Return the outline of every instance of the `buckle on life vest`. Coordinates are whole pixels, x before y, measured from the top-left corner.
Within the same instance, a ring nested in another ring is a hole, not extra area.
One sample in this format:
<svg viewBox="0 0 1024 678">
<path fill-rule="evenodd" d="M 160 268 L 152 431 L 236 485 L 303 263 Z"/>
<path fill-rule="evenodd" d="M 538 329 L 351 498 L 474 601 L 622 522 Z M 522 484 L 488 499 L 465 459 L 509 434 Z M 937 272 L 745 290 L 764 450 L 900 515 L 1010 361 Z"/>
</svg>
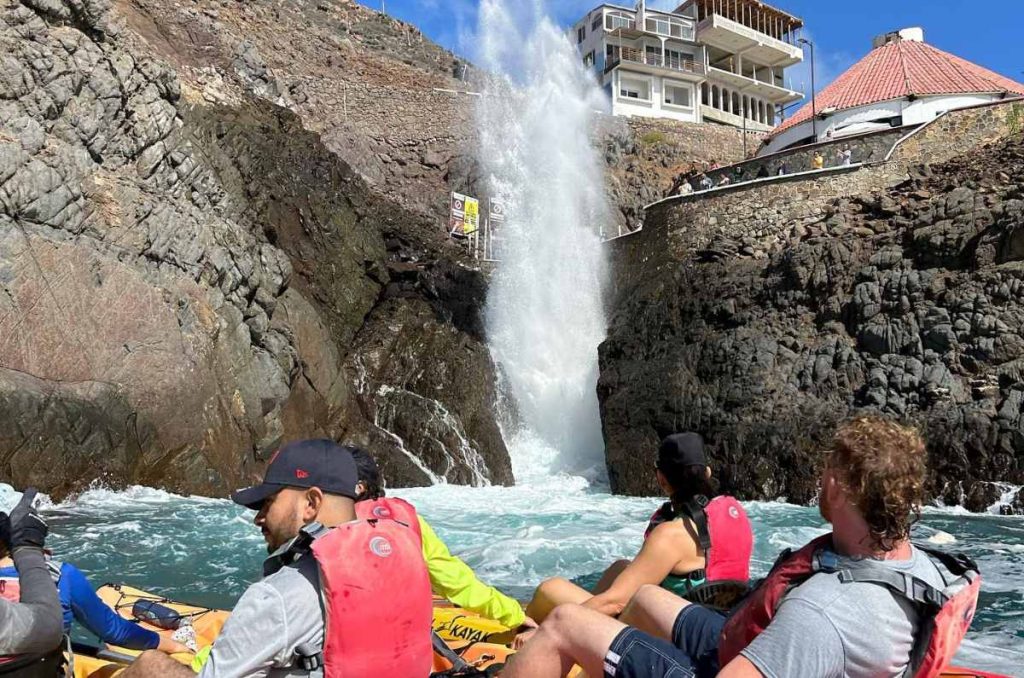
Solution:
<svg viewBox="0 0 1024 678">
<path fill-rule="evenodd" d="M 815 554 L 813 560 L 815 571 L 834 572 L 839 568 L 839 558 L 837 554 L 831 550 L 827 549 L 822 549 Z"/>
<path fill-rule="evenodd" d="M 323 668 L 323 655 L 319 648 L 309 643 L 303 643 L 295 647 L 295 664 L 308 673 Z"/>
</svg>

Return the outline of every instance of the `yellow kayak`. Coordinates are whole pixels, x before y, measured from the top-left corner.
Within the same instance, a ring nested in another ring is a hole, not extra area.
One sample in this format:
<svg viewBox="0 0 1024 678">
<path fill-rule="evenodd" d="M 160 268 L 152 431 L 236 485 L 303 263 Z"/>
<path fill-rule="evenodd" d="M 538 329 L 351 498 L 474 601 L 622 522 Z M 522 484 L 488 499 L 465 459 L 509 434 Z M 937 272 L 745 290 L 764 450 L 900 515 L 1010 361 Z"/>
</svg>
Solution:
<svg viewBox="0 0 1024 678">
<path fill-rule="evenodd" d="M 443 600 L 434 598 L 433 627 L 449 648 L 469 664 L 481 669 L 505 663 L 515 652 L 508 646 L 515 632 L 497 622 L 460 608 L 454 607 Z M 126 619 L 138 621 L 133 615 L 133 607 L 138 600 L 157 603 L 189 619 L 196 633 L 197 647 L 202 648 L 212 645 L 231 612 L 178 602 L 128 586 L 107 584 L 99 588 L 97 593 L 101 599 Z M 126 667 L 140 652 L 108 645 L 97 652 L 76 652 L 74 656 L 74 678 L 111 678 Z M 948 668 L 939 678 L 1007 678 L 998 675 L 968 669 Z M 441 654 L 435 654 L 433 671 L 444 671 L 453 667 Z M 194 657 L 191 652 L 171 655 L 183 664 L 190 665 Z M 174 632 L 140 621 L 141 626 L 167 636 Z M 574 678 L 582 674 L 581 668 L 575 667 L 566 678 Z"/>
</svg>

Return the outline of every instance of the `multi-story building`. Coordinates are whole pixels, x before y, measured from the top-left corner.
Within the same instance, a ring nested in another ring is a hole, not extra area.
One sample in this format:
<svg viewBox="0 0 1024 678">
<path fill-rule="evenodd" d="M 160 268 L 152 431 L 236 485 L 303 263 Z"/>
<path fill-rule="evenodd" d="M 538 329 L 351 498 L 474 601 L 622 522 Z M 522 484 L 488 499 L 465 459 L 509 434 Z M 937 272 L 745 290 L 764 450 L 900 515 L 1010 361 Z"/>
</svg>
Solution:
<svg viewBox="0 0 1024 678">
<path fill-rule="evenodd" d="M 803 50 L 796 44 L 803 21 L 757 0 L 687 0 L 672 12 L 650 10 L 642 0 L 633 8 L 604 3 L 591 11 L 570 30 L 586 66 L 591 67 L 610 98 L 613 115 L 665 118 L 693 122 L 711 120 L 752 130 L 769 131 L 780 121 L 780 109 L 801 99 L 802 95 L 785 86 L 784 69 L 803 60 Z"/>
</svg>

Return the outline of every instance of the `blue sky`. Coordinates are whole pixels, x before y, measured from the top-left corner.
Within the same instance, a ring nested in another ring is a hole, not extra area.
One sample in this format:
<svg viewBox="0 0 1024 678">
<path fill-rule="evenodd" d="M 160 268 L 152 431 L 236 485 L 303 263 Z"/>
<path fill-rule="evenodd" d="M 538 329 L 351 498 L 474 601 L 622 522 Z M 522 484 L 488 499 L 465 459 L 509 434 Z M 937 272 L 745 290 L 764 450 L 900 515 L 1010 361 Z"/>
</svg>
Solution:
<svg viewBox="0 0 1024 678">
<path fill-rule="evenodd" d="M 773 0 L 772 4 L 803 18 L 811 38 L 816 44 L 816 75 L 818 90 L 869 51 L 872 37 L 877 34 L 910 26 L 923 26 L 926 42 L 1024 83 L 1024 0 L 861 0 L 842 2 L 835 0 Z M 388 14 L 417 25 L 428 37 L 461 55 L 474 58 L 473 37 L 479 0 L 384 0 Z M 600 2 L 596 0 L 506 0 L 511 6 L 539 2 L 545 5 L 549 16 L 563 26 L 569 26 Z M 795 70 L 788 73 L 796 90 L 807 79 L 806 72 Z M 650 7 L 676 6 L 675 0 L 647 0 Z M 380 9 L 381 0 L 358 0 L 369 7 Z M 632 5 L 635 0 L 619 0 L 618 4 Z"/>
</svg>

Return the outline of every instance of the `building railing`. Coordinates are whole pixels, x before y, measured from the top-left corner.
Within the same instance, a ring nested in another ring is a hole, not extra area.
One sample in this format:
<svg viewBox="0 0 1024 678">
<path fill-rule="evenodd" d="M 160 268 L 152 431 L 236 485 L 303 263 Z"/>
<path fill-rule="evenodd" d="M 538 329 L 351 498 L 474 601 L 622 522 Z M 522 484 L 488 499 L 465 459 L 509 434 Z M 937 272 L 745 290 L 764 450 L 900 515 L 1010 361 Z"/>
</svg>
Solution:
<svg viewBox="0 0 1024 678">
<path fill-rule="evenodd" d="M 706 75 L 706 68 L 704 64 L 691 59 L 681 58 L 669 55 L 664 55 L 633 48 L 616 49 L 608 60 L 608 70 L 612 69 L 623 62 L 641 64 L 669 69 L 675 71 L 700 75 Z"/>
<path fill-rule="evenodd" d="M 742 35 L 750 39 L 770 46 L 784 52 L 802 51 L 799 47 L 774 37 L 757 29 L 748 26 L 719 14 L 710 14 L 698 25 L 698 30 L 704 30 L 707 26 L 716 25 L 737 34 Z"/>
</svg>

